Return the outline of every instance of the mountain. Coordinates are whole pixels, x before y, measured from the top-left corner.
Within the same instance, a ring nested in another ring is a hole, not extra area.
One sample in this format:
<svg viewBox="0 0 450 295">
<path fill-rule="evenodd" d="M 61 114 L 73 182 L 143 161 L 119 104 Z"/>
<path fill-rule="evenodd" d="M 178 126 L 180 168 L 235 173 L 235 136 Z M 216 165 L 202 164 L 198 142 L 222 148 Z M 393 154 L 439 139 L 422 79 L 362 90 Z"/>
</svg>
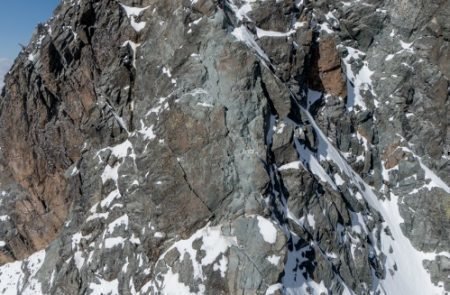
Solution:
<svg viewBox="0 0 450 295">
<path fill-rule="evenodd" d="M 4 83 L 3 82 L 3 78 L 7 73 L 11 65 L 11 61 L 9 59 L 5 58 L 0 58 L 0 88 L 3 88 Z"/>
<path fill-rule="evenodd" d="M 446 0 L 350 0 L 342 1 L 320 0 L 182 0 L 151 1 L 147 0 L 65 0 L 56 8 L 53 19 L 38 26 L 30 44 L 21 52 L 7 75 L 0 100 L 0 294 L 215 294 L 448 294 L 450 287 L 450 131 L 449 127 L 450 27 L 450 3 Z"/>
</svg>

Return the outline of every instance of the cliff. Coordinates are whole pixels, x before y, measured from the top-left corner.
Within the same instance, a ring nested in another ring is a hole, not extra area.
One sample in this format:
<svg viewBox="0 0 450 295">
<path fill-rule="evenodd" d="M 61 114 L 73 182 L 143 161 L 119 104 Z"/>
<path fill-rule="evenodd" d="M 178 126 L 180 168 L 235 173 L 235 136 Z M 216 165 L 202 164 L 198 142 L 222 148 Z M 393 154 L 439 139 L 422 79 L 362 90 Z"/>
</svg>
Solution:
<svg viewBox="0 0 450 295">
<path fill-rule="evenodd" d="M 163 1 L 65 0 L 56 8 L 53 19 L 38 26 L 30 44 L 20 53 L 6 78 L 0 102 L 0 293 L 10 294 L 446 294 L 450 289 L 450 134 L 449 130 L 450 24 L 450 3 L 445 0 L 365 0 L 330 1 L 170 0 Z"/>
</svg>

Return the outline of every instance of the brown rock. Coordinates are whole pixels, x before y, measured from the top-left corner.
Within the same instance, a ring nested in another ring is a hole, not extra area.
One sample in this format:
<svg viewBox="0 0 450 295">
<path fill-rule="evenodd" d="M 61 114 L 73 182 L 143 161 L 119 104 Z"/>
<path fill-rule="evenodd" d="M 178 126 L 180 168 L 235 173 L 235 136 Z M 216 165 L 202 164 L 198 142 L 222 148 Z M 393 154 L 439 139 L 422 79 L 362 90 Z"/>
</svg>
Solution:
<svg viewBox="0 0 450 295">
<path fill-rule="evenodd" d="M 205 15 L 208 16 L 210 16 L 214 14 L 216 7 L 216 6 L 213 1 L 209 0 L 199 0 L 193 5 L 193 9 L 200 12 Z"/>
<path fill-rule="evenodd" d="M 336 44 L 333 38 L 329 37 L 323 37 L 319 43 L 319 52 L 320 56 L 318 62 L 319 72 L 325 72 L 333 70 L 340 68 L 341 63 L 340 62 L 340 58 L 336 49 Z"/>
<path fill-rule="evenodd" d="M 11 255 L 11 254 L 4 250 L 5 249 L 0 249 L 0 265 L 15 261 L 14 260 L 14 259 Z"/>
<path fill-rule="evenodd" d="M 390 169 L 398 165 L 400 161 L 406 157 L 407 153 L 402 150 L 403 149 L 398 148 L 398 143 L 392 145 L 387 148 L 383 154 L 383 158 L 384 164 L 385 169 Z"/>
<path fill-rule="evenodd" d="M 341 62 L 336 47 L 336 43 L 332 37 L 323 37 L 318 44 L 314 44 L 312 48 L 309 73 L 307 73 L 309 87 L 314 90 L 328 93 L 335 96 L 344 97 L 347 95 L 346 80 L 341 68 Z"/>
</svg>

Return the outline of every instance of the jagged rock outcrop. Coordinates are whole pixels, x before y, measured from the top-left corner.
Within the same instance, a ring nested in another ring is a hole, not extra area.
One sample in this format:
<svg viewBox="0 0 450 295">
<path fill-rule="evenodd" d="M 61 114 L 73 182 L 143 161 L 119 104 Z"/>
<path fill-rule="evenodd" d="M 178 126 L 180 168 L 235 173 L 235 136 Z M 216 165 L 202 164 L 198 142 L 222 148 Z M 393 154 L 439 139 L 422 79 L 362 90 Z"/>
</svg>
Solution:
<svg viewBox="0 0 450 295">
<path fill-rule="evenodd" d="M 50 21 L 39 26 L 29 46 L 20 54 L 6 79 L 0 102 L 0 196 L 0 292 L 23 294 L 445 294 L 450 289 L 448 252 L 450 248 L 450 178 L 448 126 L 449 89 L 448 54 L 450 5 L 444 0 L 419 5 L 416 1 L 306 1 L 176 1 L 63 0 Z"/>
</svg>

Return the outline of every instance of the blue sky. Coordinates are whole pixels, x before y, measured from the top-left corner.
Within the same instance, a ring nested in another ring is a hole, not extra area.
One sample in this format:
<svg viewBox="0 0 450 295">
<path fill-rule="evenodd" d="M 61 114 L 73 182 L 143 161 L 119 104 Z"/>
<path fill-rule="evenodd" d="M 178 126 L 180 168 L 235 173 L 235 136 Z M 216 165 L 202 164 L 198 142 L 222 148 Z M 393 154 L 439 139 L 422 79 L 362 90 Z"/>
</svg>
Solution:
<svg viewBox="0 0 450 295">
<path fill-rule="evenodd" d="M 30 41 L 31 36 L 37 24 L 45 21 L 52 16 L 53 10 L 61 0 L 2 0 L 2 6 L 0 10 L 0 87 L 2 87 L 4 74 L 8 69 L 14 59 L 20 51 L 19 43 L 26 44 Z"/>
</svg>

